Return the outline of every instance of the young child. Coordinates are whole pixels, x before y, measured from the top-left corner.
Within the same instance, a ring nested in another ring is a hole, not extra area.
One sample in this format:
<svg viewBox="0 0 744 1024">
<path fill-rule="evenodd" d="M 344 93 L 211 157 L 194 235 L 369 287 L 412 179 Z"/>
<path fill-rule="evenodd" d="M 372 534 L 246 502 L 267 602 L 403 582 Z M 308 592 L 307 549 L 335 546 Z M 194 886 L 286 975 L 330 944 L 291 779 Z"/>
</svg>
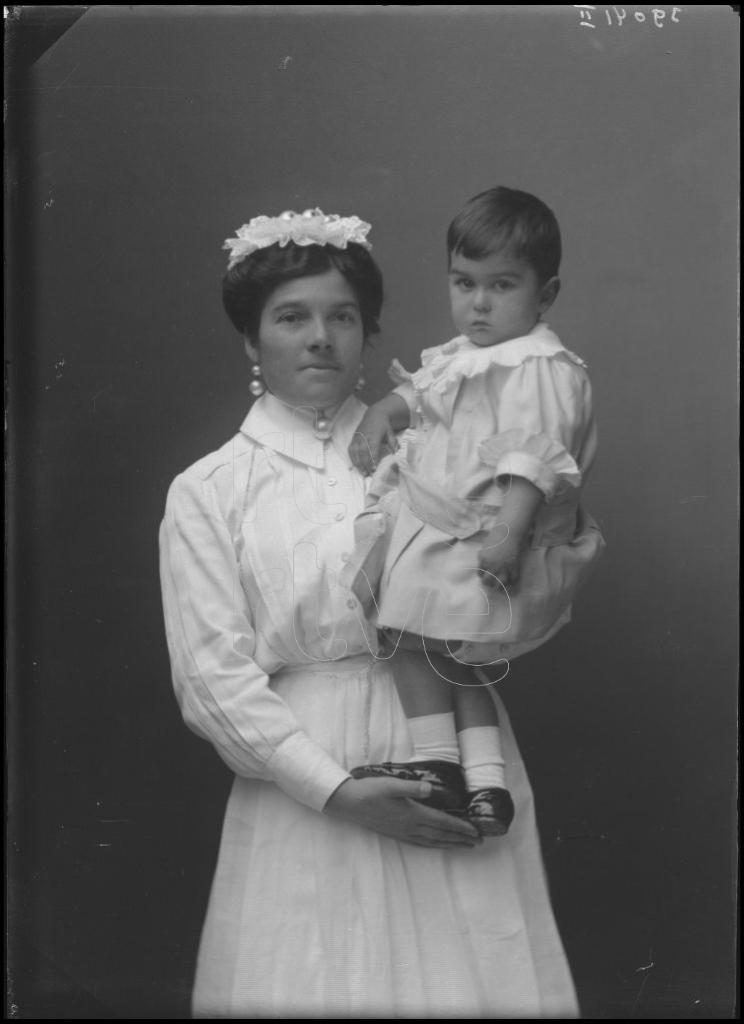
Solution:
<svg viewBox="0 0 744 1024">
<path fill-rule="evenodd" d="M 400 386 L 366 412 L 349 453 L 355 465 L 368 474 L 388 448 L 371 481 L 367 509 L 356 521 L 356 546 L 344 576 L 393 649 L 393 670 L 414 749 L 410 763 L 361 766 L 353 776 L 386 775 L 431 781 L 433 786 L 432 804 L 466 814 L 484 836 L 505 834 L 514 815 L 501 755 L 497 711 L 487 685 L 514 657 L 537 648 L 569 621 L 571 602 L 605 544 L 597 528 L 579 506 L 580 493 L 597 447 L 590 386 L 583 361 L 566 349 L 542 318 L 559 293 L 560 232 L 554 215 L 537 197 L 500 186 L 472 198 L 450 225 L 447 237 L 450 304 L 457 338 L 422 353 L 420 369 L 410 375 L 394 360 L 390 375 Z M 396 434 L 410 427 L 397 450 Z"/>
</svg>

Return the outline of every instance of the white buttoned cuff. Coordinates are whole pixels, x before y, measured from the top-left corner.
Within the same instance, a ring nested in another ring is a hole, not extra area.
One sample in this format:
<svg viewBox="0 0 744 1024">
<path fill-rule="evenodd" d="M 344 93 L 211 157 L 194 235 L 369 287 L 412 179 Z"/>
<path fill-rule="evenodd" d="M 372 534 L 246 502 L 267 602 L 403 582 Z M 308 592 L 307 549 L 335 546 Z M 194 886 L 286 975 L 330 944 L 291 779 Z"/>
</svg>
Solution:
<svg viewBox="0 0 744 1024">
<path fill-rule="evenodd" d="M 279 787 L 292 798 L 316 810 L 320 811 L 335 790 L 351 776 L 325 751 L 305 734 L 295 733 L 282 742 L 265 765 L 266 769 Z"/>
</svg>

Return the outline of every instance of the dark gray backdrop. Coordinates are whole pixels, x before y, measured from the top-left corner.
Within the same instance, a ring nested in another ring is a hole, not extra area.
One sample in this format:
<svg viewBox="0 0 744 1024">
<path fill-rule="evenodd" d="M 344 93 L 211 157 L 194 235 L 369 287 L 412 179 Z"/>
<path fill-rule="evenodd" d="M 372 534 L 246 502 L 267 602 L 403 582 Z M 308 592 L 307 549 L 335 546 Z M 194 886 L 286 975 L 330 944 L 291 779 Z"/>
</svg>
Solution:
<svg viewBox="0 0 744 1024">
<path fill-rule="evenodd" d="M 12 575 L 10 579 L 11 731 L 12 996 L 21 1016 L 183 1016 L 229 776 L 206 745 L 184 731 L 171 694 L 159 599 L 156 540 L 166 489 L 173 475 L 234 433 L 248 407 L 248 366 L 220 304 L 221 241 L 253 215 L 314 206 L 367 219 L 388 290 L 382 340 L 367 360 L 368 400 L 380 396 L 392 355 L 413 368 L 419 350 L 449 337 L 444 251 L 445 225 L 467 197 L 499 182 L 536 192 L 556 211 L 564 236 L 563 290 L 550 319 L 568 346 L 587 359 L 594 384 L 602 447 L 586 497 L 608 540 L 607 556 L 577 605 L 574 624 L 543 650 L 514 664 L 503 689 L 531 772 L 556 910 L 588 1018 L 721 1018 L 732 1014 L 734 738 L 736 662 L 736 424 L 737 18 L 727 6 L 667 8 L 656 26 L 649 7 L 594 8 L 561 7 L 91 8 L 9 95 L 17 122 L 9 174 L 14 230 L 8 255 L 14 292 L 9 382 Z"/>
</svg>

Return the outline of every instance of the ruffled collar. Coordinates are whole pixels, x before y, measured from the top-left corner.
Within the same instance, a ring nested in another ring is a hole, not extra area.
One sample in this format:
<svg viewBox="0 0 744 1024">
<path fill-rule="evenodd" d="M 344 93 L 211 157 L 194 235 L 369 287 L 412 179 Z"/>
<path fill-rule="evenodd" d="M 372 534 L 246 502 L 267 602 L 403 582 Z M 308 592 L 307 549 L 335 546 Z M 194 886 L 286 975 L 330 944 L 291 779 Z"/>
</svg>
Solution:
<svg viewBox="0 0 744 1024">
<path fill-rule="evenodd" d="M 347 451 L 355 430 L 366 408 L 364 404 L 353 395 L 349 396 L 332 418 L 332 431 L 329 443 L 315 436 L 314 430 L 316 421 L 315 411 L 307 406 L 292 407 L 279 400 L 269 391 L 255 401 L 240 429 L 242 433 L 262 446 L 315 469 L 324 469 L 326 444 L 330 443 L 339 453 L 348 458 Z"/>
<path fill-rule="evenodd" d="M 496 345 L 485 347 L 476 345 L 465 336 L 459 336 L 442 345 L 424 350 L 421 355 L 421 368 L 411 374 L 395 359 L 390 367 L 390 375 L 398 384 L 408 380 L 419 393 L 430 389 L 443 393 L 463 380 L 481 374 L 492 366 L 517 367 L 531 357 L 552 357 L 563 355 L 579 365 L 586 366 L 582 360 L 563 346 L 558 337 L 544 321 L 539 321 L 529 334 Z"/>
</svg>

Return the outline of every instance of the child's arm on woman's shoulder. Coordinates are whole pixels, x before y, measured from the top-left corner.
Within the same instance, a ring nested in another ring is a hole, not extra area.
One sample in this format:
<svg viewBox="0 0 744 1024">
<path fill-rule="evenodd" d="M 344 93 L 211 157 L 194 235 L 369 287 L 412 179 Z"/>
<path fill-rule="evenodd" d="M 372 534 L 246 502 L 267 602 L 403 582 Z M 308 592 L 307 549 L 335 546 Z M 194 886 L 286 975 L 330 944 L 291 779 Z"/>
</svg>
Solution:
<svg viewBox="0 0 744 1024">
<path fill-rule="evenodd" d="M 489 533 L 479 554 L 479 572 L 485 586 L 494 586 L 499 582 L 504 586 L 517 585 L 521 572 L 521 562 L 533 522 L 544 499 L 544 493 L 526 478 L 510 475 L 508 491 L 505 495 L 498 523 Z"/>
<path fill-rule="evenodd" d="M 354 466 L 367 476 L 373 472 L 385 451 L 395 451 L 397 447 L 396 433 L 407 428 L 410 424 L 411 415 L 409 407 L 405 400 L 396 392 L 392 392 L 368 408 L 355 432 L 352 442 L 349 447 L 349 455 Z"/>
</svg>

